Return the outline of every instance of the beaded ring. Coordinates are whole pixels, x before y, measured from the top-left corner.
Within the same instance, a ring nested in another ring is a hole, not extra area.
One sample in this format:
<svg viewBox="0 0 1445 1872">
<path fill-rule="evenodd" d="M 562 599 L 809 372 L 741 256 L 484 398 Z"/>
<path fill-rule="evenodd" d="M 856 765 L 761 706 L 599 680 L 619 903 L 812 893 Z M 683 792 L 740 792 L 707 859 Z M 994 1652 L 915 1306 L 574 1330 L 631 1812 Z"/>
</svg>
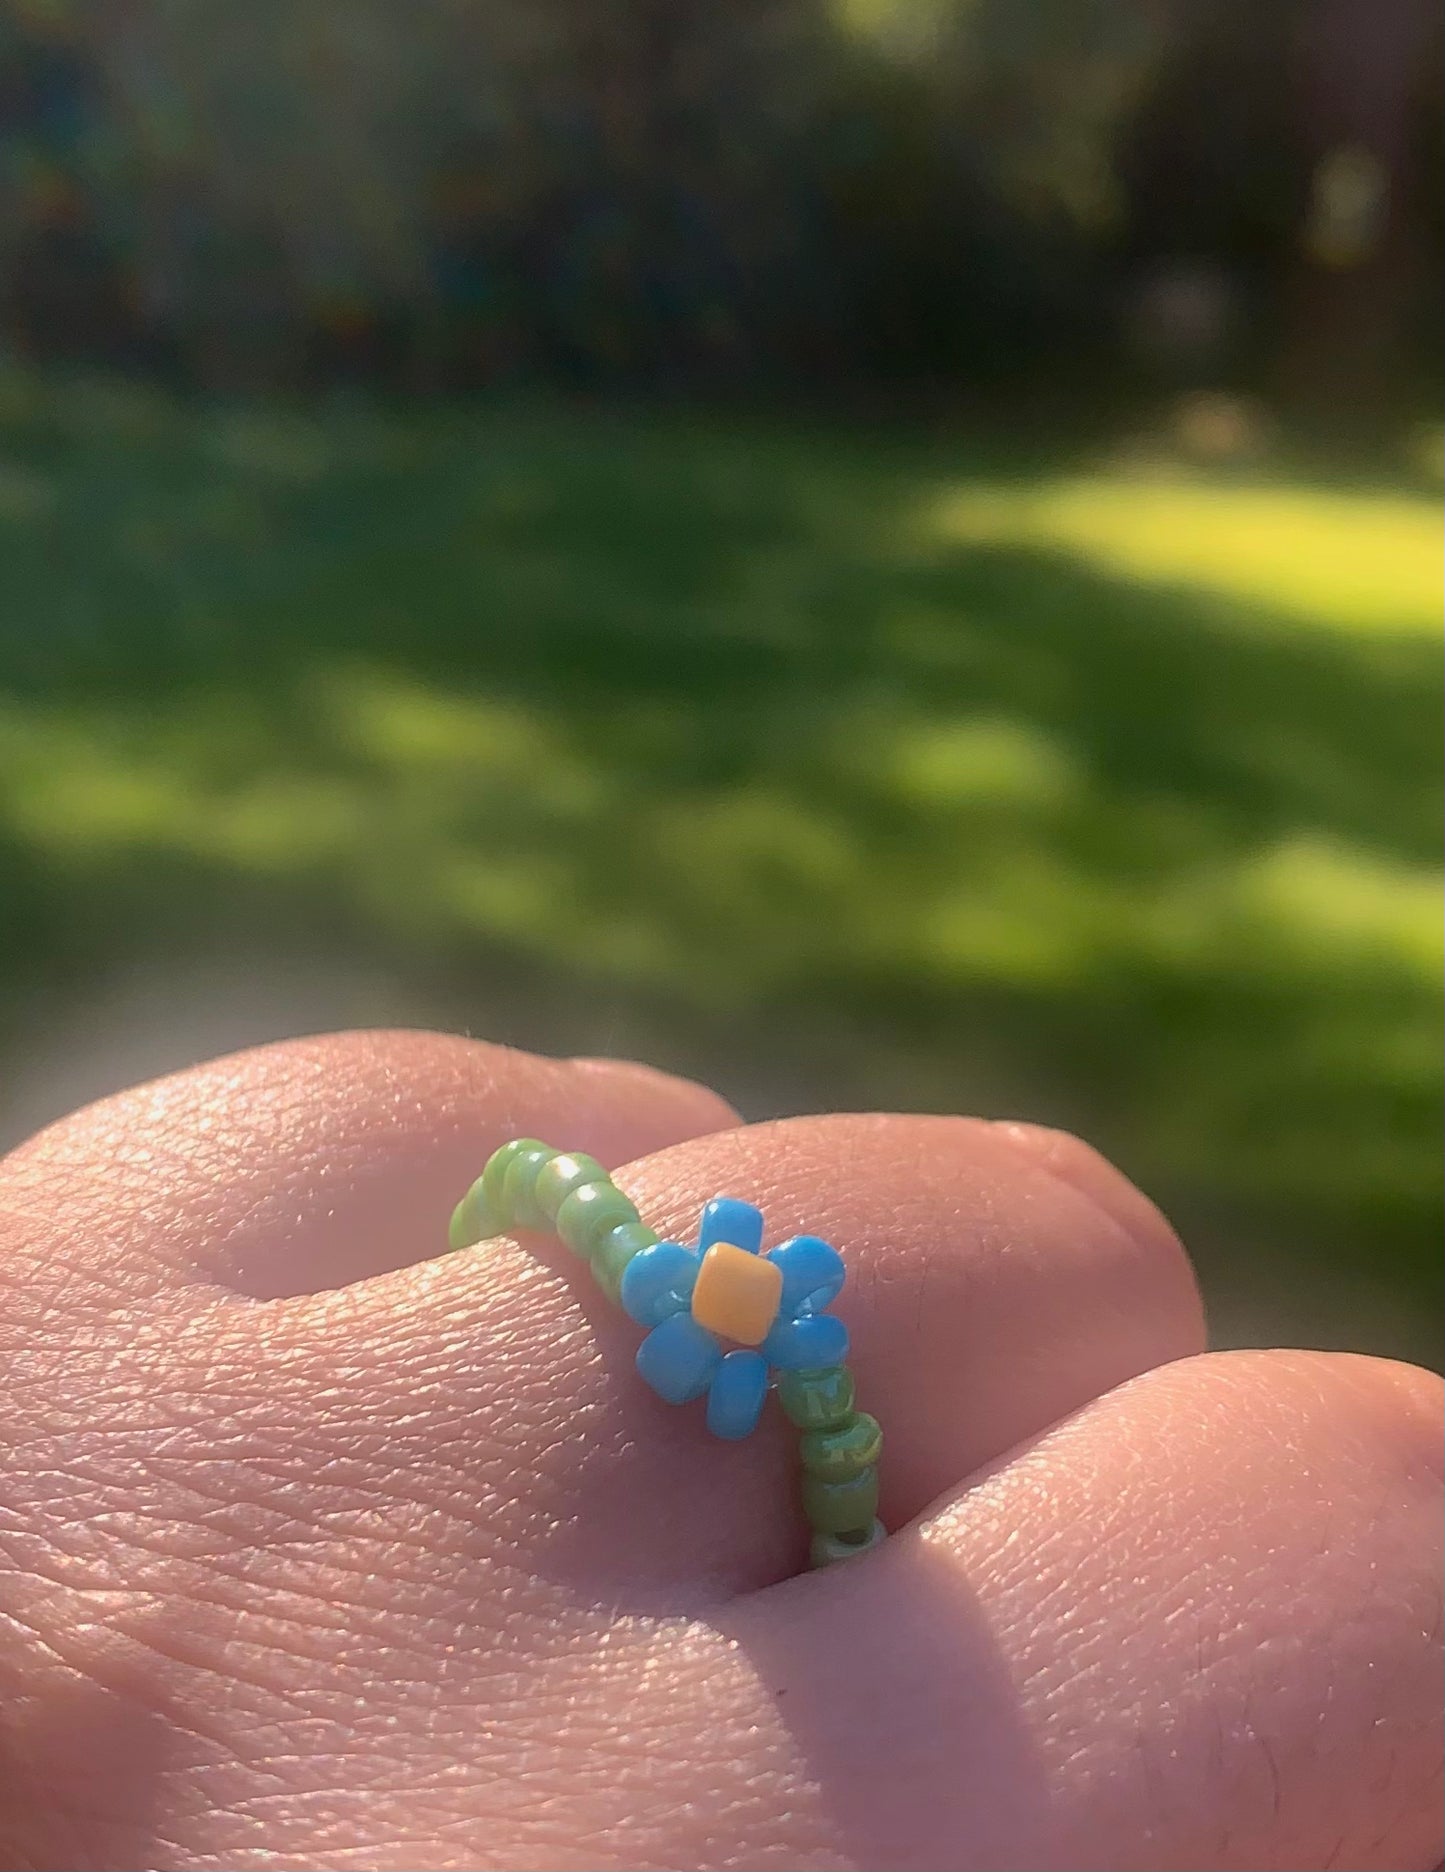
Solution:
<svg viewBox="0 0 1445 1872">
<path fill-rule="evenodd" d="M 553 1230 L 571 1251 L 588 1263 L 598 1284 L 646 1333 L 635 1356 L 638 1372 L 662 1399 L 678 1405 L 707 1396 L 706 1423 L 712 1434 L 734 1441 L 752 1433 L 771 1387 L 786 1415 L 800 1430 L 801 1502 L 812 1531 L 810 1561 L 819 1567 L 868 1551 L 886 1538 L 877 1510 L 881 1430 L 875 1418 L 854 1408 L 854 1381 L 846 1366 L 848 1331 L 827 1309 L 843 1287 L 846 1270 L 836 1249 L 815 1236 L 796 1236 L 762 1253 L 762 1212 L 746 1201 L 720 1196 L 703 1206 L 695 1247 L 660 1239 L 595 1159 L 522 1138 L 498 1148 L 452 1215 L 449 1237 L 452 1249 L 467 1248 L 512 1228 Z"/>
</svg>

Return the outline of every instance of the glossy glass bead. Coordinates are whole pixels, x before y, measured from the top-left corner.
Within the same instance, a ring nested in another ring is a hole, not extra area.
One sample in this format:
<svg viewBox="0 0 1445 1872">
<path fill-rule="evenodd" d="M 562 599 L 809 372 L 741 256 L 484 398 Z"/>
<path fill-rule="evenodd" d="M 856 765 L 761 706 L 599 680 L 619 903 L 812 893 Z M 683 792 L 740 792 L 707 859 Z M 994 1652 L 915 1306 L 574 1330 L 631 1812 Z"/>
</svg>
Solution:
<svg viewBox="0 0 1445 1872">
<path fill-rule="evenodd" d="M 507 1172 L 514 1160 L 524 1152 L 549 1148 L 534 1138 L 513 1139 L 495 1151 L 485 1166 L 480 1180 L 484 1199 L 492 1213 L 501 1217 L 503 1226 L 510 1224 L 513 1218 L 503 1203 L 503 1188 Z"/>
<path fill-rule="evenodd" d="M 837 1534 L 869 1526 L 876 1515 L 878 1499 L 877 1469 L 871 1467 L 844 1481 L 830 1482 L 804 1471 L 801 1482 L 802 1504 L 809 1523 L 816 1531 Z"/>
<path fill-rule="evenodd" d="M 620 1225 L 640 1221 L 635 1205 L 614 1185 L 609 1182 L 584 1184 L 570 1192 L 562 1202 L 556 1215 L 556 1229 L 559 1236 L 574 1253 L 585 1259 L 590 1258 L 606 1235 Z"/>
<path fill-rule="evenodd" d="M 706 1417 L 707 1428 L 721 1439 L 736 1440 L 746 1437 L 756 1427 L 767 1392 L 768 1368 L 765 1360 L 753 1350 L 734 1350 L 724 1356 L 710 1381 Z"/>
<path fill-rule="evenodd" d="M 685 1403 L 704 1394 L 723 1358 L 715 1337 L 696 1324 L 686 1312 L 678 1312 L 665 1319 L 646 1336 L 636 1354 L 636 1367 L 643 1378 L 663 1400 L 675 1404 Z"/>
<path fill-rule="evenodd" d="M 760 1251 L 763 1228 L 763 1216 L 756 1206 L 735 1198 L 717 1197 L 705 1204 L 700 1218 L 698 1244 L 699 1253 L 704 1252 L 716 1242 L 726 1242 L 754 1255 Z"/>
<path fill-rule="evenodd" d="M 654 1230 L 640 1222 L 620 1224 L 603 1237 L 591 1259 L 592 1272 L 600 1287 L 614 1303 L 618 1302 L 621 1280 L 627 1268 L 637 1255 L 656 1244 L 659 1238 Z"/>
<path fill-rule="evenodd" d="M 886 1540 L 887 1534 L 882 1522 L 875 1517 L 868 1527 L 841 1533 L 815 1532 L 810 1543 L 810 1560 L 813 1567 L 822 1567 L 863 1554 L 876 1548 Z"/>
<path fill-rule="evenodd" d="M 516 1153 L 507 1167 L 502 1184 L 502 1207 L 515 1227 L 540 1230 L 549 1226 L 550 1220 L 539 1208 L 536 1198 L 537 1174 L 558 1155 L 552 1148 L 545 1145 L 538 1145 L 531 1149 Z"/>
<path fill-rule="evenodd" d="M 846 1481 L 876 1464 L 881 1453 L 882 1433 L 877 1420 L 867 1413 L 853 1412 L 843 1423 L 835 1427 L 807 1431 L 800 1440 L 799 1449 L 802 1467 L 808 1473 L 828 1482 Z"/>
<path fill-rule="evenodd" d="M 554 1157 L 538 1171 L 535 1186 L 535 1199 L 537 1207 L 548 1222 L 554 1222 L 562 1202 L 573 1190 L 590 1183 L 609 1181 L 607 1173 L 597 1160 L 583 1153 L 563 1153 Z"/>
<path fill-rule="evenodd" d="M 781 1272 L 768 1260 L 722 1240 L 711 1245 L 702 1255 L 692 1292 L 691 1307 L 693 1318 L 701 1325 L 727 1339 L 749 1347 L 763 1344 L 776 1318 L 784 1281 Z"/>
<path fill-rule="evenodd" d="M 453 1211 L 448 1230 L 448 1240 L 452 1249 L 461 1249 L 491 1238 L 503 1230 L 505 1223 L 488 1205 L 483 1188 L 483 1181 L 479 1177 Z"/>
<path fill-rule="evenodd" d="M 817 1237 L 797 1236 L 769 1251 L 766 1259 L 778 1268 L 784 1277 L 780 1308 L 782 1315 L 793 1317 L 821 1311 L 835 1299 L 845 1283 L 846 1271 L 842 1258 L 831 1245 Z"/>
<path fill-rule="evenodd" d="M 809 1431 L 829 1428 L 845 1422 L 853 1411 L 855 1392 L 853 1375 L 844 1367 L 836 1365 L 820 1369 L 806 1369 L 781 1373 L 777 1385 L 779 1402 L 789 1419 L 802 1430 Z"/>
<path fill-rule="evenodd" d="M 783 1370 L 805 1369 L 841 1364 L 847 1355 L 849 1342 L 846 1328 L 834 1314 L 819 1313 L 793 1318 L 780 1318 L 762 1343 L 761 1350 L 771 1364 Z"/>
<path fill-rule="evenodd" d="M 661 1241 L 632 1260 L 621 1280 L 619 1298 L 624 1309 L 639 1326 L 654 1327 L 668 1316 L 687 1310 L 699 1267 L 698 1257 L 690 1250 L 675 1242 Z"/>
</svg>

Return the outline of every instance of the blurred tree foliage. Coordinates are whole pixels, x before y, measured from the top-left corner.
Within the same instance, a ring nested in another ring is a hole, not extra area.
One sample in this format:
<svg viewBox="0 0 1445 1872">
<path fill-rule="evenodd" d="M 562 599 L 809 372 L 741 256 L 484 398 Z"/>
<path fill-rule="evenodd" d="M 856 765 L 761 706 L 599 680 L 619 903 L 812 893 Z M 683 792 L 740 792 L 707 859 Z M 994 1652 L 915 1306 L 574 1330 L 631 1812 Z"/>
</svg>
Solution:
<svg viewBox="0 0 1445 1872">
<path fill-rule="evenodd" d="M 344 375 L 442 388 L 525 378 L 629 387 L 913 378 L 926 383 L 1113 362 L 1211 379 L 1251 377 L 1322 403 L 1417 395 L 1434 364 L 1437 299 L 1438 24 L 1428 0 L 1033 0 L 532 0 L 509 8 L 461 0 L 350 0 L 338 7 L 274 0 L 144 0 L 120 10 L 53 0 L 11 0 L 0 12 L 0 333 L 22 352 L 109 355 L 212 384 L 268 387 Z"/>
</svg>

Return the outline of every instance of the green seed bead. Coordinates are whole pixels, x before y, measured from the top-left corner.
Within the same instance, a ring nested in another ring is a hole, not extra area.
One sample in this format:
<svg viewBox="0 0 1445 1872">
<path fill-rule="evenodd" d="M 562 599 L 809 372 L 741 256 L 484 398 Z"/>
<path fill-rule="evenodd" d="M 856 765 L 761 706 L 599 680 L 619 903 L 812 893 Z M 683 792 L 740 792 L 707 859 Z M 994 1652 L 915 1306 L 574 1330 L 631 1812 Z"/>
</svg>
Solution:
<svg viewBox="0 0 1445 1872">
<path fill-rule="evenodd" d="M 852 1376 L 843 1365 L 784 1372 L 779 1375 L 777 1390 L 780 1404 L 793 1423 L 805 1431 L 835 1428 L 846 1422 L 852 1412 L 855 1392 Z"/>
<path fill-rule="evenodd" d="M 883 1524 L 875 1517 L 870 1526 L 839 1533 L 818 1532 L 813 1535 L 810 1546 L 810 1560 L 814 1567 L 822 1567 L 868 1552 L 880 1545 L 888 1537 Z"/>
<path fill-rule="evenodd" d="M 563 1201 L 556 1215 L 556 1232 L 571 1250 L 584 1259 L 590 1258 L 606 1235 L 620 1225 L 639 1222 L 638 1212 L 629 1199 L 611 1183 L 587 1184 L 572 1191 Z"/>
<path fill-rule="evenodd" d="M 640 1222 L 620 1224 L 601 1239 L 591 1261 L 592 1272 L 602 1290 L 614 1304 L 618 1303 L 620 1283 L 626 1268 L 637 1254 L 660 1239 L 654 1230 Z"/>
<path fill-rule="evenodd" d="M 453 1211 L 448 1232 L 450 1247 L 460 1249 L 488 1239 L 500 1232 L 504 1224 L 487 1203 L 483 1190 L 483 1181 L 479 1177 Z"/>
<path fill-rule="evenodd" d="M 853 1412 L 844 1423 L 834 1428 L 806 1432 L 800 1440 L 800 1458 L 805 1472 L 826 1482 L 846 1482 L 877 1463 L 882 1445 L 881 1428 L 876 1419 L 866 1413 Z"/>
<path fill-rule="evenodd" d="M 548 1227 L 551 1219 L 544 1215 L 536 1200 L 536 1177 L 558 1154 L 554 1149 L 545 1145 L 538 1145 L 514 1155 L 506 1170 L 502 1186 L 502 1208 L 516 1226 L 529 1229 L 540 1229 Z"/>
<path fill-rule="evenodd" d="M 805 1472 L 802 1478 L 802 1501 L 805 1514 L 812 1527 L 819 1533 L 840 1534 L 869 1527 L 876 1515 L 878 1498 L 878 1481 L 876 1468 L 869 1467 L 846 1481 L 830 1482 Z"/>
<path fill-rule="evenodd" d="M 534 1138 L 513 1139 L 494 1152 L 484 1168 L 481 1179 L 482 1193 L 490 1212 L 501 1217 L 504 1225 L 513 1219 L 503 1202 L 503 1191 L 506 1174 L 512 1163 L 521 1153 L 548 1148 L 540 1141 Z"/>
<path fill-rule="evenodd" d="M 564 1153 L 554 1157 L 538 1172 L 534 1191 L 536 1206 L 548 1223 L 554 1222 L 561 1203 L 574 1189 L 590 1183 L 609 1181 L 606 1170 L 591 1156 L 581 1153 Z"/>
</svg>

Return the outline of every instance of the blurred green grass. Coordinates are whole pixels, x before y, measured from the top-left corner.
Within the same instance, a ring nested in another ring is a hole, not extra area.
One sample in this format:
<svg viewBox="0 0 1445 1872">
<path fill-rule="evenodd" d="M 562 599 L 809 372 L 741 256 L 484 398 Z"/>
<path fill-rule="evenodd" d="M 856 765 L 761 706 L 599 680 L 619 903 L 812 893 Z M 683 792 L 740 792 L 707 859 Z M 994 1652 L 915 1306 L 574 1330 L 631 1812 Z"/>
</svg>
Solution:
<svg viewBox="0 0 1445 1872">
<path fill-rule="evenodd" d="M 191 407 L 123 385 L 10 378 L 0 378 L 0 1031 L 14 1058 L 126 968 L 299 953 L 382 971 L 389 1017 L 450 1020 L 529 1045 L 636 1051 L 715 1080 L 754 1113 L 817 1106 L 975 1109 L 1074 1124 L 1125 1164 L 1192 1234 L 1228 1333 L 1298 1330 L 1437 1356 L 1440 1212 L 1440 533 L 1436 501 L 1412 488 L 1101 470 L 1007 444 L 692 415 Z"/>
</svg>

